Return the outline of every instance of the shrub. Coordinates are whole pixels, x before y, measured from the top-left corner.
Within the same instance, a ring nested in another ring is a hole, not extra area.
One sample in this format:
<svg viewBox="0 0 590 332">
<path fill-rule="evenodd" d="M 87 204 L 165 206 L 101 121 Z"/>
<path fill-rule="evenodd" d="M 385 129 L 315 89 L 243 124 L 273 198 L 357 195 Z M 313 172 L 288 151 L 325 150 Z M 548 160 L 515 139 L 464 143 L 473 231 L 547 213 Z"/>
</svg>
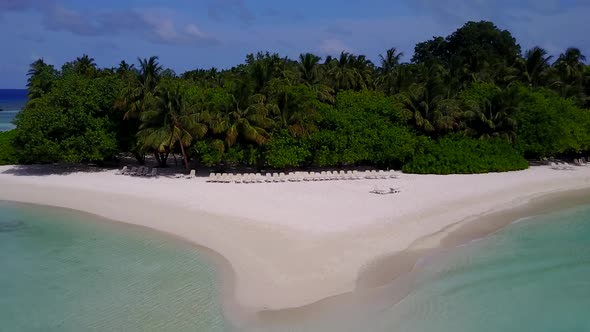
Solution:
<svg viewBox="0 0 590 332">
<path fill-rule="evenodd" d="M 18 157 L 13 145 L 13 141 L 16 136 L 16 131 L 14 130 L 4 132 L 0 132 L 0 165 L 12 165 L 18 163 Z"/>
<path fill-rule="evenodd" d="M 447 137 L 435 141 L 431 141 L 427 144 L 423 153 L 418 153 L 409 164 L 404 165 L 403 172 L 423 174 L 464 174 L 494 172 L 501 172 L 519 170 L 528 168 L 528 164 L 521 154 L 508 143 L 502 139 L 480 140 L 463 137 Z"/>
<path fill-rule="evenodd" d="M 301 166 L 311 154 L 308 147 L 306 145 L 303 140 L 296 139 L 286 132 L 283 132 L 273 137 L 265 144 L 266 150 L 265 155 L 265 159 L 268 165 L 273 168 L 280 168 Z"/>
</svg>

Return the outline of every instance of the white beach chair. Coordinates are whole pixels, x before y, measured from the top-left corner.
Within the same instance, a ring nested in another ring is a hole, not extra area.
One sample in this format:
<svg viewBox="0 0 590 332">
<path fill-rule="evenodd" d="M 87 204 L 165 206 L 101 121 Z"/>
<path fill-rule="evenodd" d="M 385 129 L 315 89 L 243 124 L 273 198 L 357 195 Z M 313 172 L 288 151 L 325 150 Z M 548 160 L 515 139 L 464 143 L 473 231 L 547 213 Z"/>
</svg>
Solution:
<svg viewBox="0 0 590 332">
<path fill-rule="evenodd" d="M 567 170 L 571 170 L 575 169 L 575 168 L 567 163 L 563 162 L 559 165 L 561 165 L 563 169 Z"/>
<path fill-rule="evenodd" d="M 381 179 L 387 179 L 389 177 L 388 174 L 386 174 L 384 170 L 379 170 L 378 173 L 378 178 Z"/>
<path fill-rule="evenodd" d="M 235 183 L 238 184 L 242 184 L 243 180 L 243 175 L 241 174 L 233 174 L 232 176 Z"/>
<path fill-rule="evenodd" d="M 395 179 L 399 177 L 394 170 L 390 170 L 389 172 L 388 170 L 388 174 L 390 178 L 394 178 Z"/>
<path fill-rule="evenodd" d="M 195 178 L 196 174 L 196 170 L 192 169 L 189 174 L 190 175 L 185 176 L 186 179 L 191 179 Z"/>
<path fill-rule="evenodd" d="M 258 176 L 255 174 L 251 174 L 250 177 L 250 182 L 251 184 L 258 183 Z"/>
<path fill-rule="evenodd" d="M 251 175 L 248 173 L 246 173 L 242 175 L 242 183 L 246 184 L 250 184 L 251 182 Z"/>
<path fill-rule="evenodd" d="M 312 181 L 312 177 L 309 172 L 303 172 L 302 176 L 302 180 L 305 182 L 307 182 Z"/>
<path fill-rule="evenodd" d="M 127 174 L 133 176 L 137 175 L 138 168 L 136 167 L 132 167 L 131 171 Z"/>
<path fill-rule="evenodd" d="M 151 169 L 151 172 L 149 172 L 145 175 L 148 177 L 157 177 L 157 173 L 158 169 L 154 167 L 154 168 Z"/>
<path fill-rule="evenodd" d="M 264 183 L 264 179 L 261 173 L 257 173 L 253 176 L 256 183 Z"/>
<path fill-rule="evenodd" d="M 272 173 L 272 182 L 276 183 L 281 182 L 280 177 L 279 179 L 279 174 L 277 173 Z"/>
<path fill-rule="evenodd" d="M 285 173 L 281 172 L 280 174 L 279 172 L 278 178 L 280 182 L 285 182 L 287 181 L 287 177 L 286 177 Z"/>
<path fill-rule="evenodd" d="M 216 180 L 215 173 L 210 173 L 210 174 L 206 182 L 210 182 L 211 183 L 216 182 Z"/>
<path fill-rule="evenodd" d="M 287 181 L 290 182 L 297 182 L 297 172 L 292 172 L 288 173 L 286 177 L 287 177 Z"/>
<path fill-rule="evenodd" d="M 272 183 L 273 182 L 272 175 L 271 173 L 266 173 L 265 176 L 265 182 L 270 183 Z"/>
<path fill-rule="evenodd" d="M 119 175 L 124 175 L 128 172 L 128 168 L 129 167 L 125 166 L 120 170 L 119 170 L 114 174 Z"/>
<path fill-rule="evenodd" d="M 353 172 L 352 170 L 352 175 L 354 180 L 361 180 L 361 177 L 358 171 L 354 170 Z"/>
<path fill-rule="evenodd" d="M 321 181 L 321 173 L 319 172 L 312 172 L 313 175 L 312 176 L 313 181 Z"/>
<path fill-rule="evenodd" d="M 346 171 L 346 174 L 345 179 L 348 180 L 354 180 L 353 174 L 352 171 Z"/>
</svg>

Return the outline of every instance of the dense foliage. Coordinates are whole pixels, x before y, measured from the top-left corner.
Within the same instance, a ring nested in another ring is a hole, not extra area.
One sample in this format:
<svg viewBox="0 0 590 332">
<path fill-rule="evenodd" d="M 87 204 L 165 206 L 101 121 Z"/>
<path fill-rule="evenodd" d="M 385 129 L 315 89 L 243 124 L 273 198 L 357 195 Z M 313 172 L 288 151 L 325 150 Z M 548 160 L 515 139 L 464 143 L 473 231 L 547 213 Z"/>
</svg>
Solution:
<svg viewBox="0 0 590 332">
<path fill-rule="evenodd" d="M 404 172 L 424 174 L 464 174 L 494 172 L 527 169 L 528 163 L 517 150 L 504 140 L 499 139 L 479 140 L 467 138 L 446 137 L 441 139 L 431 141 L 426 146 L 424 152 L 416 155 L 412 161 L 403 167 Z"/>
<path fill-rule="evenodd" d="M 583 154 L 590 150 L 590 70 L 582 53 L 576 48 L 568 49 L 554 59 L 538 46 L 523 52 L 511 33 L 485 21 L 468 23 L 447 37 L 438 37 L 417 44 L 410 63 L 401 63 L 403 54 L 392 48 L 379 55 L 377 65 L 364 56 L 347 53 L 323 58 L 310 53 L 302 54 L 295 60 L 268 53 L 248 54 L 244 63 L 226 70 L 196 69 L 179 75 L 159 64 L 157 56 L 139 60 L 137 66 L 122 61 L 117 68 L 98 68 L 93 59 L 85 55 L 57 69 L 41 60 L 35 61 L 29 70 L 29 103 L 17 119 L 13 141 L 20 163 L 100 161 L 113 158 L 120 152 L 132 152 L 141 163 L 149 153 L 165 168 L 170 154 L 179 154 L 186 169 L 201 165 L 223 168 L 234 165 L 246 165 L 258 168 L 333 167 L 368 165 L 386 168 L 394 167 L 421 173 L 456 173 L 513 170 L 527 167 L 524 158 Z"/>
<path fill-rule="evenodd" d="M 0 165 L 10 165 L 18 163 L 18 157 L 15 150 L 13 146 L 14 142 L 13 141 L 16 136 L 16 132 L 13 130 L 5 132 L 0 132 Z"/>
</svg>

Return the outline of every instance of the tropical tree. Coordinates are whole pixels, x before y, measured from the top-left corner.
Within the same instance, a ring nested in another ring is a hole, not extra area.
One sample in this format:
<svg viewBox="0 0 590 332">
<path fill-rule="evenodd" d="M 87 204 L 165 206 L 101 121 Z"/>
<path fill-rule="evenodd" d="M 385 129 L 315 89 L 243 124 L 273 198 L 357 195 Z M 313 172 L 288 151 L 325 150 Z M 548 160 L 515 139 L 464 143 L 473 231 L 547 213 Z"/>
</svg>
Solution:
<svg viewBox="0 0 590 332">
<path fill-rule="evenodd" d="M 565 98 L 572 98 L 576 101 L 578 105 L 582 105 L 586 102 L 587 96 L 584 90 L 584 81 L 585 67 L 584 62 L 586 58 L 578 48 L 568 48 L 565 52 L 561 54 L 557 60 L 553 65 L 559 78 L 557 82 L 554 83 L 558 93 Z"/>
<path fill-rule="evenodd" d="M 440 135 L 458 129 L 462 126 L 461 120 L 463 115 L 463 111 L 460 104 L 457 100 L 448 97 L 440 91 L 437 91 L 437 86 L 427 83 L 414 83 L 405 91 L 397 95 L 397 99 L 401 104 L 403 111 L 411 115 L 413 125 L 418 129 L 429 135 Z"/>
<path fill-rule="evenodd" d="M 550 66 L 550 62 L 553 56 L 547 56 L 547 51 L 539 47 L 534 47 L 533 49 L 527 50 L 523 58 L 517 60 L 517 67 L 520 71 L 520 76 L 521 80 L 531 87 L 545 86 L 547 83 Z"/>
<path fill-rule="evenodd" d="M 201 138 L 207 133 L 208 127 L 201 120 L 201 116 L 194 107 L 188 104 L 184 97 L 182 88 L 180 83 L 176 82 L 172 82 L 159 87 L 156 93 L 157 107 L 143 111 L 140 115 L 141 124 L 137 135 L 140 143 L 145 150 L 153 150 L 157 159 L 161 167 L 166 166 L 167 157 L 177 143 L 180 147 L 186 169 L 189 170 L 188 160 L 188 156 L 185 149 L 190 146 L 196 138 Z"/>
<path fill-rule="evenodd" d="M 53 84 L 57 77 L 57 72 L 52 65 L 47 64 L 42 58 L 30 64 L 29 69 L 27 73 L 28 78 L 27 83 L 28 93 L 28 97 L 30 100 L 38 98 L 47 93 L 51 90 Z"/>
<path fill-rule="evenodd" d="M 324 83 L 323 79 L 322 70 L 320 63 L 321 57 L 309 53 L 299 55 L 298 69 L 301 82 L 313 89 L 316 93 L 319 100 L 333 104 L 335 101 L 333 89 Z"/>
<path fill-rule="evenodd" d="M 77 57 L 73 64 L 73 69 L 75 73 L 88 77 L 92 77 L 96 74 L 97 70 L 96 64 L 94 58 L 89 57 L 89 56 L 85 54 L 80 57 Z"/>
</svg>

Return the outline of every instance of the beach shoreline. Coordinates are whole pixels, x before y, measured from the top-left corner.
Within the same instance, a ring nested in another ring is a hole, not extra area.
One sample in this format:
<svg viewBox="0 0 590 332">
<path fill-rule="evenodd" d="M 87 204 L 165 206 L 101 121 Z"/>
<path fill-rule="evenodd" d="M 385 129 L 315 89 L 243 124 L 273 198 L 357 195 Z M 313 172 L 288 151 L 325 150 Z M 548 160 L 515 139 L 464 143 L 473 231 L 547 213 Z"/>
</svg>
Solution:
<svg viewBox="0 0 590 332">
<path fill-rule="evenodd" d="M 77 172 L 65 175 L 24 175 L 12 166 L 0 167 L 0 200 L 51 206 L 78 210 L 111 220 L 149 228 L 169 234 L 218 254 L 224 287 L 224 306 L 240 320 L 254 324 L 256 320 L 268 321 L 335 310 L 335 303 L 357 302 L 370 297 L 374 303 L 375 296 L 395 281 L 396 291 L 401 298 L 411 286 L 410 272 L 418 260 L 427 255 L 492 233 L 518 219 L 548 208 L 557 208 L 588 196 L 590 185 L 590 166 L 572 171 L 555 171 L 543 166 L 519 172 L 457 176 L 411 175 L 402 173 L 400 179 L 327 182 L 240 185 L 209 184 L 202 178 L 191 180 L 166 178 L 150 179 L 115 176 L 113 171 L 91 173 Z M 367 193 L 375 182 L 384 187 L 394 186 L 403 190 L 400 194 L 381 197 Z"/>
</svg>

